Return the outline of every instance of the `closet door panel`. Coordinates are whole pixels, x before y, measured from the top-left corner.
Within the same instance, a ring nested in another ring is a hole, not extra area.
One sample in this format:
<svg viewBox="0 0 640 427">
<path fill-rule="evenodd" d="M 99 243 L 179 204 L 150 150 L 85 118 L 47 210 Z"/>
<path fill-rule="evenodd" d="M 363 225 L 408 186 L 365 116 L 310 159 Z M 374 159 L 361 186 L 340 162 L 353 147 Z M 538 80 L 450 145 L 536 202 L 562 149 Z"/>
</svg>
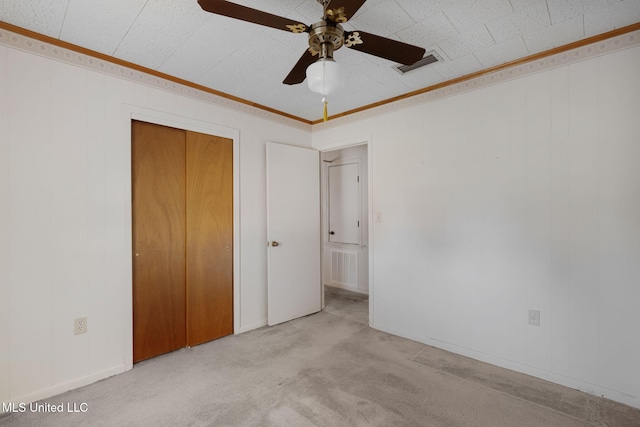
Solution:
<svg viewBox="0 0 640 427">
<path fill-rule="evenodd" d="M 187 173 L 187 300 L 187 345 L 192 346 L 233 333 L 233 140 L 187 131 L 186 169 Z"/>
<path fill-rule="evenodd" d="M 185 205 L 185 131 L 136 121 L 132 125 L 133 261 L 133 318 L 134 362 L 181 348 L 186 345 L 185 326 L 185 272 L 186 266 L 185 255 L 186 245 L 185 224 L 186 220 Z"/>
</svg>

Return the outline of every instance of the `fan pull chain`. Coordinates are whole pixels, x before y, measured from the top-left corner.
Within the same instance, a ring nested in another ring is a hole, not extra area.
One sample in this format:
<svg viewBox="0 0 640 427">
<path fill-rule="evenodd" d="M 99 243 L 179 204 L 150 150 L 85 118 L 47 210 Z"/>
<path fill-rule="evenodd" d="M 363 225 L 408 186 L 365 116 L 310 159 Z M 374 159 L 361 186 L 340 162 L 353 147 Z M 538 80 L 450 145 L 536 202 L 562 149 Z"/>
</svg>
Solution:
<svg viewBox="0 0 640 427">
<path fill-rule="evenodd" d="M 322 101 L 324 105 L 323 116 L 323 120 L 325 123 L 328 119 L 328 115 L 327 106 L 328 102 L 326 98 L 323 98 Z"/>
</svg>

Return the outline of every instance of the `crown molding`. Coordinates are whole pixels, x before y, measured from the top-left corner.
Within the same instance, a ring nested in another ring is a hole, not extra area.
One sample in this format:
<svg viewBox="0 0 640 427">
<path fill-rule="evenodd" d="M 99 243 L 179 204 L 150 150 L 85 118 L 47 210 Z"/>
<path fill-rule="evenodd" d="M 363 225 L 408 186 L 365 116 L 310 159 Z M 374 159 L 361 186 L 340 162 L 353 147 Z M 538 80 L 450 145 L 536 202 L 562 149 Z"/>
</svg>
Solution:
<svg viewBox="0 0 640 427">
<path fill-rule="evenodd" d="M 0 21 L 0 45 L 6 46 L 109 75 L 114 77 L 121 78 L 195 99 L 227 109 L 243 113 L 305 130 L 311 130 L 311 122 L 307 120 L 264 106 L 153 70 L 97 52 L 12 25 Z"/>
<path fill-rule="evenodd" d="M 0 44 L 71 64 L 192 98 L 227 109 L 236 111 L 305 130 L 314 131 L 327 129 L 371 117 L 401 110 L 442 98 L 578 62 L 594 57 L 637 46 L 640 42 L 640 23 L 635 24 L 585 39 L 435 85 L 332 116 L 326 121 L 311 121 L 292 115 L 150 69 L 6 23 L 0 21 Z"/>
<path fill-rule="evenodd" d="M 426 103 L 431 101 L 507 81 L 578 62 L 595 57 L 640 45 L 640 23 L 628 26 L 530 56 L 448 81 L 403 95 L 348 111 L 331 117 L 327 122 L 319 121 L 312 122 L 313 131 L 323 130 L 368 118 L 401 110 Z"/>
</svg>

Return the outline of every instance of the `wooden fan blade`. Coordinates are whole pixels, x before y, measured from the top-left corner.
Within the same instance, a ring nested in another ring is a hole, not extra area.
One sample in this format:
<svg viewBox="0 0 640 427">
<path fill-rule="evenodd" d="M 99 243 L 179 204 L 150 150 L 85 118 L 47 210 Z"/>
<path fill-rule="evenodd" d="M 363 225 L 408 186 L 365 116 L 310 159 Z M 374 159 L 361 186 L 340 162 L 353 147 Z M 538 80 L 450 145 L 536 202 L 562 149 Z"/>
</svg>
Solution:
<svg viewBox="0 0 640 427">
<path fill-rule="evenodd" d="M 425 53 L 425 49 L 423 48 L 401 42 L 361 31 L 355 31 L 351 32 L 345 32 L 345 36 L 344 45 L 349 48 L 373 55 L 406 65 L 410 65 L 421 59 Z"/>
<path fill-rule="evenodd" d="M 307 32 L 309 27 L 302 23 L 255 9 L 240 5 L 224 0 L 197 0 L 203 10 L 216 14 L 278 29 L 295 33 Z"/>
<path fill-rule="evenodd" d="M 355 14 L 365 2 L 367 0 L 332 0 L 329 5 L 327 9 L 327 18 L 337 23 L 345 22 L 353 17 Z"/>
<path fill-rule="evenodd" d="M 306 70 L 308 66 L 315 62 L 319 58 L 314 55 L 307 49 L 300 58 L 289 74 L 287 76 L 283 82 L 285 84 L 292 85 L 302 83 L 306 78 Z"/>
</svg>

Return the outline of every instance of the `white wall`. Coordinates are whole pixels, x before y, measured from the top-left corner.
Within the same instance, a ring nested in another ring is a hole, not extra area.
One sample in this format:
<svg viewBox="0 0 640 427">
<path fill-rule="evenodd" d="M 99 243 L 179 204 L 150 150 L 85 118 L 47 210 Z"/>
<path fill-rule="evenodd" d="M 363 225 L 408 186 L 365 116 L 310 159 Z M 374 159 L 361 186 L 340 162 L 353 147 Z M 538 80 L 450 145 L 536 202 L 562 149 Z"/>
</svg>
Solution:
<svg viewBox="0 0 640 427">
<path fill-rule="evenodd" d="M 131 360 L 130 301 L 131 296 L 130 173 L 130 136 L 127 132 L 127 111 L 135 108 L 234 130 L 240 137 L 240 263 L 241 269 L 239 325 L 235 329 L 246 330 L 266 324 L 266 258 L 265 141 L 275 141 L 309 147 L 311 135 L 308 130 L 224 108 L 125 79 L 0 45 L 0 401 L 30 401 L 46 397 L 122 371 Z M 85 335 L 73 336 L 73 318 L 87 315 L 89 332 Z"/>
<path fill-rule="evenodd" d="M 373 217 L 380 212 L 383 222 L 373 224 L 372 246 L 374 327 L 640 407 L 640 349 L 638 309 L 640 298 L 640 69 L 640 46 L 631 48 L 435 100 L 398 111 L 313 130 L 313 146 L 320 149 L 361 138 L 371 140 Z M 541 310 L 541 327 L 528 325 L 528 309 Z"/>
<path fill-rule="evenodd" d="M 369 119 L 313 132 L 313 143 L 320 148 L 370 140 L 373 212 L 382 214 L 382 223 L 374 223 L 371 237 L 373 269 L 373 323 L 376 327 L 640 407 L 640 342 L 637 338 L 637 303 L 640 299 L 640 110 L 640 47 L 636 47 Z M 266 232 L 264 173 L 266 140 L 309 146 L 311 135 L 305 130 L 227 109 L 173 93 L 0 45 L 0 401 L 27 401 L 45 397 L 123 370 L 131 344 L 125 327 L 130 296 L 129 165 L 130 141 L 123 128 L 124 104 L 235 129 L 240 134 L 241 329 L 262 326 L 266 318 Z M 72 336 L 72 318 L 88 315 L 89 334 Z M 526 324 L 529 308 L 541 309 L 541 327 Z"/>
</svg>

